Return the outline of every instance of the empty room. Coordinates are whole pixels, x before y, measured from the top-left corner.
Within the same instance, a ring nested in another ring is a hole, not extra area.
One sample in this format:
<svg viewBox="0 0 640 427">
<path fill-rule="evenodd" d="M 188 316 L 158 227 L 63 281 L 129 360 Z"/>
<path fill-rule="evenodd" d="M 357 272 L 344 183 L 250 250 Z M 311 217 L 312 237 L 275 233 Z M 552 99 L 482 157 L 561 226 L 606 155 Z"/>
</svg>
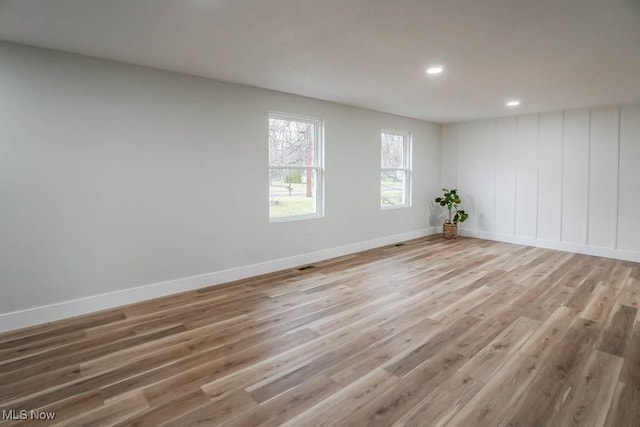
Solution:
<svg viewBox="0 0 640 427">
<path fill-rule="evenodd" d="M 587 426 L 640 427 L 640 0 L 0 0 L 0 426 L 457 426 Z"/>
</svg>

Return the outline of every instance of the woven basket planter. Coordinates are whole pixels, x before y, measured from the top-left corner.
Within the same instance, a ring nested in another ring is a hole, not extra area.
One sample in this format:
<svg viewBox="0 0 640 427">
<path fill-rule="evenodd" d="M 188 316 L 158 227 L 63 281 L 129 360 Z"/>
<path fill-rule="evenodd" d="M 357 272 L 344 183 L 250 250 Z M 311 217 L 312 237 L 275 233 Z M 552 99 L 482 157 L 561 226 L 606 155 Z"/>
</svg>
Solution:
<svg viewBox="0 0 640 427">
<path fill-rule="evenodd" d="M 443 237 L 447 239 L 456 239 L 458 235 L 458 229 L 457 224 L 451 223 L 444 223 L 443 226 Z"/>
</svg>

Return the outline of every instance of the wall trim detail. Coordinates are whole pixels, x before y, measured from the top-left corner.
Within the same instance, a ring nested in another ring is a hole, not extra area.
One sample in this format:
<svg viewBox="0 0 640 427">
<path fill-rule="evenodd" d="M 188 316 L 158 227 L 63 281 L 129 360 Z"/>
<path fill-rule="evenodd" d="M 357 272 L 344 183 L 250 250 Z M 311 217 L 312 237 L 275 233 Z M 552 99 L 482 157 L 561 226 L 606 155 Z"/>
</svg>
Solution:
<svg viewBox="0 0 640 427">
<path fill-rule="evenodd" d="M 575 253 L 634 262 L 640 262 L 640 252 L 628 251 L 616 249 L 581 245 L 571 243 L 532 238 L 528 237 L 522 237 L 506 234 L 488 232 L 475 230 L 461 229 L 458 233 L 463 236 L 502 242 L 524 245 Z"/>
<path fill-rule="evenodd" d="M 234 268 L 131 288 L 22 310 L 0 314 L 0 332 L 4 332 L 90 313 L 160 297 L 243 279 L 263 274 L 270 273 L 324 260 L 417 238 L 428 236 L 439 232 L 439 227 L 431 227 L 346 245 Z"/>
</svg>

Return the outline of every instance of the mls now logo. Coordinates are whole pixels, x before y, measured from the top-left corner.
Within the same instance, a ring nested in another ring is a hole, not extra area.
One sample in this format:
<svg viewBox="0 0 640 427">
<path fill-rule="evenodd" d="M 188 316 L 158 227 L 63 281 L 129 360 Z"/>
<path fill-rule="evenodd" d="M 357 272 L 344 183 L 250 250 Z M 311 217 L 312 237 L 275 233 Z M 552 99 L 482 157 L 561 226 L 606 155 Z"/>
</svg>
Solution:
<svg viewBox="0 0 640 427">
<path fill-rule="evenodd" d="M 27 410 L 2 410 L 2 421 L 13 420 L 54 420 L 57 413 L 50 411 Z"/>
</svg>

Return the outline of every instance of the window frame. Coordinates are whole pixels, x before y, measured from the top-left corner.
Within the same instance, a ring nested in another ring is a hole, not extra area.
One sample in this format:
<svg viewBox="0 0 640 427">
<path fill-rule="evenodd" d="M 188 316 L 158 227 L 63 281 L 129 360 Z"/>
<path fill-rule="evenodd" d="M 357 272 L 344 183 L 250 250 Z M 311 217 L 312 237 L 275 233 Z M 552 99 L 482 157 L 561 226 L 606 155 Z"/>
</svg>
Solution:
<svg viewBox="0 0 640 427">
<path fill-rule="evenodd" d="M 272 165 L 269 156 L 269 152 L 267 153 L 268 173 L 273 169 L 290 170 L 299 170 L 304 171 L 310 169 L 315 171 L 315 212 L 310 214 L 285 216 L 283 217 L 271 217 L 269 209 L 268 214 L 269 222 L 274 223 L 303 220 L 320 218 L 324 218 L 324 119 L 294 114 L 270 111 L 268 115 L 267 126 L 267 136 L 269 136 L 269 122 L 271 119 L 293 121 L 303 123 L 314 124 L 313 166 Z M 270 139 L 267 137 L 267 149 Z M 268 182 L 270 186 L 270 177 Z"/>
<path fill-rule="evenodd" d="M 405 173 L 404 198 L 404 203 L 402 204 L 386 206 L 382 204 L 382 200 L 380 197 L 380 206 L 381 210 L 389 210 L 407 208 L 412 207 L 412 158 L 413 142 L 412 133 L 406 131 L 386 129 L 382 129 L 380 132 L 380 180 L 383 172 L 401 171 Z M 382 138 L 384 134 L 394 135 L 403 137 L 403 167 L 399 168 L 386 168 L 382 167 Z M 382 195 L 380 188 L 380 196 Z"/>
</svg>

